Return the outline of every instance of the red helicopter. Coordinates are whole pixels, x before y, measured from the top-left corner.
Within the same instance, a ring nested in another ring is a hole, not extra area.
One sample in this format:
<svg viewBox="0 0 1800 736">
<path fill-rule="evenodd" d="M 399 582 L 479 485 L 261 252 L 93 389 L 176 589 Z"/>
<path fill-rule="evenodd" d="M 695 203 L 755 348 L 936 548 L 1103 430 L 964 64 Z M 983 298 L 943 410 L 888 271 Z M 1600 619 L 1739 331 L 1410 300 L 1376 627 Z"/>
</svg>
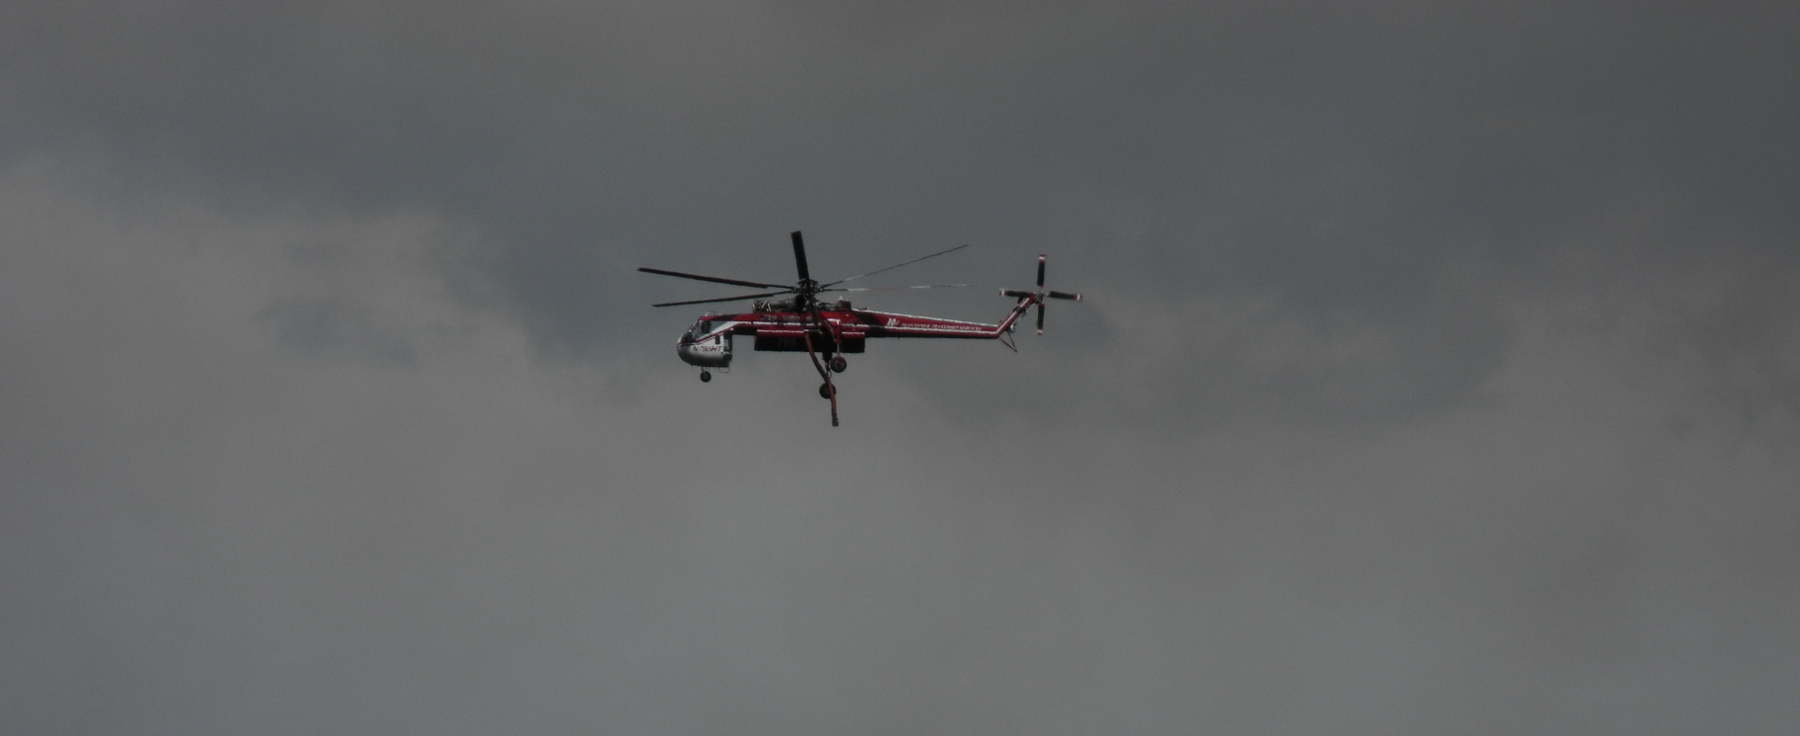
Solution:
<svg viewBox="0 0 1800 736">
<path fill-rule="evenodd" d="M 960 246 L 880 269 L 823 284 L 810 278 L 801 231 L 793 231 L 791 239 L 799 280 L 792 286 L 707 276 L 650 268 L 638 268 L 641 272 L 746 287 L 777 289 L 766 293 L 653 304 L 657 307 L 754 300 L 752 312 L 733 314 L 705 313 L 679 339 L 676 353 L 684 362 L 701 367 L 701 381 L 711 381 L 710 368 L 728 368 L 732 359 L 732 337 L 739 335 L 754 337 L 754 351 L 807 352 L 823 381 L 819 395 L 831 401 L 832 426 L 838 426 L 836 391 L 831 374 L 846 371 L 849 362 L 842 355 L 863 352 L 868 338 L 996 339 L 1016 351 L 1010 336 L 1018 319 L 1035 305 L 1037 309 L 1037 334 L 1043 333 L 1045 299 L 1082 300 L 1079 294 L 1044 290 L 1045 258 L 1038 258 L 1036 291 L 1002 290 L 1001 294 L 1018 300 L 1000 324 L 990 324 L 878 311 L 854 307 L 847 298 L 824 302 L 818 296 L 822 293 L 955 287 L 961 284 L 893 287 L 840 287 L 843 283 L 884 272 L 968 247 Z"/>
</svg>

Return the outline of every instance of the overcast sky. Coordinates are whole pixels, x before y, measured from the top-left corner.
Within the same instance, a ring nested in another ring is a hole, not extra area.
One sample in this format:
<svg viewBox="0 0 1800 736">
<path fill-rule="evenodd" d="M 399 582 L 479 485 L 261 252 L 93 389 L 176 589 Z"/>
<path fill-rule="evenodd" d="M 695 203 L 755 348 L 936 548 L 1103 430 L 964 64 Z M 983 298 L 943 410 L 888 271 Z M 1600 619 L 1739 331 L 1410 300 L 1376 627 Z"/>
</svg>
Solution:
<svg viewBox="0 0 1800 736">
<path fill-rule="evenodd" d="M 1800 6 L 1784 2 L 1107 2 L 89 2 L 0 2 L 0 672 L 0 731 L 9 734 L 1618 734 L 1791 734 L 1800 729 L 1800 83 Z M 732 372 L 703 385 L 671 348 L 698 310 L 647 305 L 736 292 L 634 272 L 644 265 L 768 282 L 793 279 L 787 232 L 805 230 L 814 274 L 841 277 L 966 242 L 975 247 L 894 274 L 884 284 L 967 282 L 977 289 L 862 297 L 870 307 L 996 321 L 1046 253 L 1051 288 L 1084 292 L 1012 353 L 993 343 L 872 343 L 841 378 L 843 427 L 832 428 L 805 356 L 740 351 Z"/>
</svg>

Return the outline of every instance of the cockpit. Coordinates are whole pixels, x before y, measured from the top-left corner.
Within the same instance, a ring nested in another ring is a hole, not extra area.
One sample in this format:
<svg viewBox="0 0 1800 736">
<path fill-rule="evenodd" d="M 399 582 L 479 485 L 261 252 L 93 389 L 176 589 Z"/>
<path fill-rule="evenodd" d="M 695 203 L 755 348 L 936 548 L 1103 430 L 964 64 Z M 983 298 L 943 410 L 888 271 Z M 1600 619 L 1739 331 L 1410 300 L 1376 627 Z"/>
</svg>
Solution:
<svg viewBox="0 0 1800 736">
<path fill-rule="evenodd" d="M 677 354 L 687 363 L 703 367 L 726 368 L 730 365 L 732 348 L 731 340 L 732 324 L 728 318 L 708 312 L 695 322 L 682 336 L 677 347 Z M 710 380 L 710 374 L 702 371 L 702 380 Z"/>
<path fill-rule="evenodd" d="M 682 342 L 687 343 L 694 343 L 713 332 L 713 319 L 706 317 L 697 320 L 683 336 Z"/>
</svg>

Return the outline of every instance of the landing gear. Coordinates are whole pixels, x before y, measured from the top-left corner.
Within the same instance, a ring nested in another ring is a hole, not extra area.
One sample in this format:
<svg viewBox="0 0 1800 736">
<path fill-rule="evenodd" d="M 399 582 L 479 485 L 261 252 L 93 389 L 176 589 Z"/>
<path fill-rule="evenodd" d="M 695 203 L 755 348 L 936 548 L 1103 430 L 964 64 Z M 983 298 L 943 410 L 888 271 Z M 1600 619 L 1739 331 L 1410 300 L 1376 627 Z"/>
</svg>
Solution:
<svg viewBox="0 0 1800 736">
<path fill-rule="evenodd" d="M 703 382 L 710 382 L 712 376 L 710 372 L 706 370 L 702 370 L 700 374 L 700 380 Z"/>
<path fill-rule="evenodd" d="M 833 372 L 840 373 L 844 372 L 847 368 L 847 360 L 839 354 L 830 358 L 828 365 Z"/>
<path fill-rule="evenodd" d="M 822 383 L 819 389 L 819 394 L 822 399 L 832 399 L 835 389 L 833 385 L 829 383 Z"/>
</svg>

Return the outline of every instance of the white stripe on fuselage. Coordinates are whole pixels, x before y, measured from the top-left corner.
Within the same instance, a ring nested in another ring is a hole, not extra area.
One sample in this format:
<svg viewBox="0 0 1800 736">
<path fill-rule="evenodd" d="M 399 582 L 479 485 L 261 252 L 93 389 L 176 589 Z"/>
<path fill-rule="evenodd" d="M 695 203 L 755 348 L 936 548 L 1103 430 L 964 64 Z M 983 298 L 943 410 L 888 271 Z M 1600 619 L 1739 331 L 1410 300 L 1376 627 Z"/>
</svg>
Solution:
<svg viewBox="0 0 1800 736">
<path fill-rule="evenodd" d="M 936 317 L 864 310 L 848 312 L 854 317 L 827 317 L 822 321 L 813 318 L 784 315 L 770 319 L 732 320 L 721 323 L 717 329 L 701 337 L 694 343 L 677 343 L 698 347 L 712 339 L 734 332 L 737 327 L 746 325 L 756 328 L 768 328 L 772 331 L 803 331 L 829 327 L 837 331 L 866 332 L 870 330 L 916 333 L 947 332 L 960 335 L 965 334 L 998 335 L 1002 325 Z M 853 316 L 874 317 L 875 324 L 867 323 Z M 877 335 L 863 335 L 867 337 L 880 337 Z"/>
</svg>

